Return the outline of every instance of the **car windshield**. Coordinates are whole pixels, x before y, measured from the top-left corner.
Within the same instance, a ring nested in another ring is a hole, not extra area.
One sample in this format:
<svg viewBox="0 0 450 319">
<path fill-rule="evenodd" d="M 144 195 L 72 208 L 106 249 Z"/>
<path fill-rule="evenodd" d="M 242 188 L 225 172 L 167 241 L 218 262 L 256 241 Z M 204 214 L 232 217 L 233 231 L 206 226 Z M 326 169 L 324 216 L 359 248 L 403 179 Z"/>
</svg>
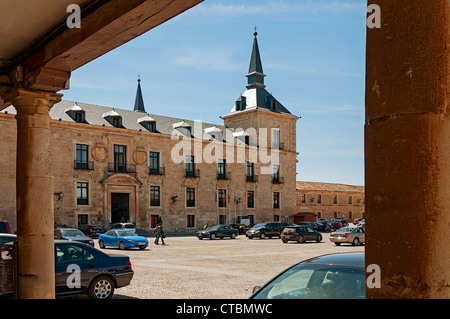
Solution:
<svg viewBox="0 0 450 319">
<path fill-rule="evenodd" d="M 125 230 L 123 231 L 117 231 L 118 235 L 119 236 L 123 237 L 132 236 L 136 236 L 136 234 L 134 232 Z"/>
<path fill-rule="evenodd" d="M 65 230 L 62 230 L 62 235 L 65 237 L 85 237 L 85 234 L 79 230 L 75 229 L 69 229 Z"/>
<path fill-rule="evenodd" d="M 126 224 L 125 223 L 124 228 L 128 228 L 131 229 L 129 228 L 134 229 L 135 228 L 134 224 Z"/>
<path fill-rule="evenodd" d="M 340 228 L 339 231 L 340 232 L 351 232 L 356 228 L 350 227 L 342 227 L 344 228 Z"/>
<path fill-rule="evenodd" d="M 297 265 L 282 274 L 265 287 L 258 291 L 253 298 L 256 299 L 365 299 L 365 274 L 363 268 L 322 265 Z"/>
<path fill-rule="evenodd" d="M 255 225 L 251 228 L 257 229 L 261 228 L 265 226 L 265 224 L 257 224 Z"/>
</svg>

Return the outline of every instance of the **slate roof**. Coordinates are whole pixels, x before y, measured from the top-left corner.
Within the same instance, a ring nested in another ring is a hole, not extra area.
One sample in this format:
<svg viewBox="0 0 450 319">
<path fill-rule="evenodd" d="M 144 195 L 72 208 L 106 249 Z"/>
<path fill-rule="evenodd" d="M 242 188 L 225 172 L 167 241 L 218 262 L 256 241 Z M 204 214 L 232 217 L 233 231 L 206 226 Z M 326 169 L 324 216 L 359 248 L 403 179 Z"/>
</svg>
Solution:
<svg viewBox="0 0 450 319">
<path fill-rule="evenodd" d="M 248 80 L 247 90 L 236 100 L 241 102 L 245 96 L 245 109 L 241 110 L 236 108 L 237 102 L 225 116 L 234 114 L 238 112 L 245 112 L 245 110 L 258 109 L 264 109 L 275 113 L 292 115 L 289 110 L 285 107 L 271 94 L 265 89 L 263 68 L 262 65 L 259 49 L 257 38 L 257 32 L 255 32 L 248 74 L 246 76 Z"/>
<path fill-rule="evenodd" d="M 53 106 L 50 112 L 50 117 L 54 120 L 58 120 L 75 123 L 75 120 L 67 112 L 74 109 L 78 111 L 83 110 L 85 113 L 85 124 L 89 125 L 109 127 L 114 127 L 105 119 L 105 115 L 117 114 L 121 116 L 122 120 L 122 128 L 127 130 L 140 131 L 148 131 L 140 123 L 144 118 L 149 121 L 156 121 L 156 133 L 171 135 L 180 123 L 184 123 L 183 128 L 188 124 L 191 128 L 192 137 L 197 138 L 199 137 L 194 135 L 197 133 L 194 127 L 194 121 L 183 119 L 139 112 L 103 106 L 66 100 L 63 100 Z M 225 129 L 231 133 L 233 129 L 226 129 L 224 125 L 221 125 L 201 122 L 202 128 L 202 139 L 207 140 L 211 140 L 211 136 L 204 130 L 214 128 L 213 132 L 219 129 L 223 132 L 223 138 L 226 138 Z M 0 112 L 5 113 L 16 114 L 15 106 L 9 106 Z M 232 143 L 237 143 L 234 137 Z M 183 136 L 180 131 L 178 135 Z"/>
</svg>

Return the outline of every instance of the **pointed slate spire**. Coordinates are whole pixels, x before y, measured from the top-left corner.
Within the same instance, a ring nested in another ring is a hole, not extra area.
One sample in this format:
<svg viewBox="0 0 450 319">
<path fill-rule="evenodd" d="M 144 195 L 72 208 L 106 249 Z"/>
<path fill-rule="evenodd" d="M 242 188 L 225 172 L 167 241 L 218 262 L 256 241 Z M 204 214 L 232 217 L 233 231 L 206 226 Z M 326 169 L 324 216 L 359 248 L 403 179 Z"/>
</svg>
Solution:
<svg viewBox="0 0 450 319">
<path fill-rule="evenodd" d="M 257 33 L 255 29 L 254 36 L 253 47 L 250 62 L 248 74 L 246 75 L 248 79 L 248 83 L 247 87 L 248 89 L 257 87 L 264 88 L 266 87 L 264 83 L 264 77 L 265 77 L 262 66 L 259 50 L 257 38 Z"/>
<path fill-rule="evenodd" d="M 138 78 L 138 83 L 135 102 L 134 109 L 134 111 L 146 113 L 143 99 L 140 82 L 141 81 L 139 77 Z"/>
</svg>

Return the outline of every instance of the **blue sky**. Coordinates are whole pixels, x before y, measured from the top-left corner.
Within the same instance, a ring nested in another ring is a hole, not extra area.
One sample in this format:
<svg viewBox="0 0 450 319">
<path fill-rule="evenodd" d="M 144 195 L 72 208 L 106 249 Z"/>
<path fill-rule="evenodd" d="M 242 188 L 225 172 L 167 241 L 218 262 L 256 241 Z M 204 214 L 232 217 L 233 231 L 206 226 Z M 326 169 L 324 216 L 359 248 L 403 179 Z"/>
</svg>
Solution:
<svg viewBox="0 0 450 319">
<path fill-rule="evenodd" d="M 125 109 L 133 109 L 138 75 L 140 75 L 146 110 L 150 113 L 219 124 L 223 123 L 219 116 L 226 115 L 245 88 L 255 25 L 258 32 L 258 41 L 268 90 L 292 113 L 301 117 L 297 124 L 297 180 L 364 185 L 364 116 L 366 1 L 362 0 L 206 0 L 201 4 L 77 70 L 72 73 L 70 90 L 64 92 L 64 99 Z"/>
</svg>

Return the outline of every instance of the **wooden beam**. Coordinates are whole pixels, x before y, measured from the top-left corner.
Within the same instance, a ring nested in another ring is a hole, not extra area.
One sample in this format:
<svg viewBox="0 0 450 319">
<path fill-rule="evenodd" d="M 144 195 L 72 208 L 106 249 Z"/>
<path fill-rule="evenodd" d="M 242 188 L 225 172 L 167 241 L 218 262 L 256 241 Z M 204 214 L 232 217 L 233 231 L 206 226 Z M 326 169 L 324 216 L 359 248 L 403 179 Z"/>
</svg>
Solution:
<svg viewBox="0 0 450 319">
<path fill-rule="evenodd" d="M 81 28 L 68 29 L 50 41 L 35 54 L 26 60 L 24 66 L 25 76 L 43 66 L 58 70 L 71 72 L 104 54 L 135 38 L 192 7 L 204 0 L 112 0 L 105 3 L 85 17 L 82 12 Z"/>
</svg>

